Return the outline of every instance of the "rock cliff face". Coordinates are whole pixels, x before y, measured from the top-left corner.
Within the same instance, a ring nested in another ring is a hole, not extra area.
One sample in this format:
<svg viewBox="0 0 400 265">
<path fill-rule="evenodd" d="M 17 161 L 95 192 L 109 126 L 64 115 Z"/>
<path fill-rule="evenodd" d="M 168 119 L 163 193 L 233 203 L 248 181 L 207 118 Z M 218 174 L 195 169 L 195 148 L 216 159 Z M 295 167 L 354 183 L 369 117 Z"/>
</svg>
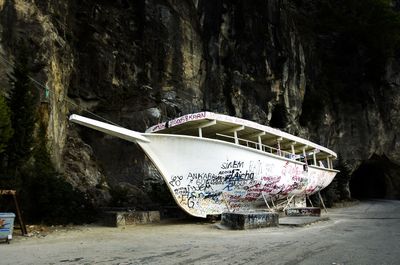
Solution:
<svg viewBox="0 0 400 265">
<path fill-rule="evenodd" d="M 400 171 L 396 170 L 400 164 L 400 73 L 399 58 L 391 60 L 379 84 L 359 83 L 359 89 L 364 91 L 360 97 L 347 102 L 340 97 L 332 97 L 329 103 L 318 109 L 307 107 L 307 112 L 319 112 L 317 119 L 301 119 L 306 97 L 317 89 L 320 58 L 313 40 L 307 39 L 299 29 L 296 18 L 299 13 L 294 5 L 285 0 L 219 1 L 190 0 L 182 1 L 165 0 L 111 1 L 39 1 L 1 0 L 0 5 L 1 56 L 12 63 L 21 41 L 26 42 L 32 52 L 29 59 L 32 66 L 32 77 L 49 88 L 50 96 L 42 95 L 41 113 L 48 126 L 48 142 L 55 165 L 75 187 L 87 191 L 101 204 L 109 199 L 108 188 L 125 182 L 141 191 L 132 195 L 136 204 L 148 204 L 158 185 L 162 180 L 151 163 L 137 146 L 68 123 L 67 118 L 72 112 L 90 116 L 86 110 L 125 127 L 140 131 L 155 123 L 188 113 L 205 110 L 233 115 L 276 127 L 297 135 L 309 138 L 338 152 L 342 162 L 351 174 L 364 167 L 382 168 L 380 175 L 368 177 L 370 183 L 377 181 L 385 187 L 380 197 L 399 198 Z M 7 92 L 6 74 L 11 66 L 2 60 L 1 81 L 3 92 Z M 352 185 L 361 186 L 356 173 Z M 350 183 L 346 182 L 340 189 L 346 190 Z"/>
</svg>

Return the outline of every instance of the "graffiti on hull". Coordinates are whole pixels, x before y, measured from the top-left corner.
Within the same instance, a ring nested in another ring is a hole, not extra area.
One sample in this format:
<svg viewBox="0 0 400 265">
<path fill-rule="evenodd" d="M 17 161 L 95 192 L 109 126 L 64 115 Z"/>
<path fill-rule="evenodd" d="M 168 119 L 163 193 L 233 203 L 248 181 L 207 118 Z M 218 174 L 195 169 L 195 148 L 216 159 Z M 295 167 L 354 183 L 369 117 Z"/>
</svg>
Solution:
<svg viewBox="0 0 400 265">
<path fill-rule="evenodd" d="M 234 211 L 252 208 L 257 201 L 263 200 L 263 194 L 268 198 L 280 198 L 289 196 L 314 193 L 323 187 L 324 177 L 325 172 L 321 170 L 314 170 L 304 171 L 302 165 L 288 162 L 279 160 L 280 164 L 257 161 L 228 160 L 220 163 L 218 168 L 213 172 L 188 172 L 184 174 L 170 176 L 168 183 L 178 203 L 189 212 L 194 212 L 201 216 L 212 213 L 219 214 L 224 211 Z"/>
</svg>

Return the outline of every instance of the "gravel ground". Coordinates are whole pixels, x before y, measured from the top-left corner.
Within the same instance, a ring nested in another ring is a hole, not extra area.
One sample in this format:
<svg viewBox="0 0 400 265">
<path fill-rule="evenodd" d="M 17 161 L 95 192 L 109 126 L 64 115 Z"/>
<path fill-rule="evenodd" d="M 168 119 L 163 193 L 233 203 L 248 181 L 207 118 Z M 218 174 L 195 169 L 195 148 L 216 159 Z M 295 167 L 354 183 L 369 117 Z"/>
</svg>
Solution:
<svg viewBox="0 0 400 265">
<path fill-rule="evenodd" d="M 131 226 L 124 228 L 111 228 L 95 226 L 81 226 L 44 228 L 29 238 L 16 236 L 9 245 L 0 243 L 0 264 L 197 264 L 354 264 L 400 264 L 400 201 L 371 200 L 349 207 L 332 209 L 324 216 L 329 216 L 331 220 L 316 223 L 305 227 L 279 227 L 240 231 L 218 230 L 215 224 L 196 221 L 173 222 L 150 225 Z"/>
</svg>

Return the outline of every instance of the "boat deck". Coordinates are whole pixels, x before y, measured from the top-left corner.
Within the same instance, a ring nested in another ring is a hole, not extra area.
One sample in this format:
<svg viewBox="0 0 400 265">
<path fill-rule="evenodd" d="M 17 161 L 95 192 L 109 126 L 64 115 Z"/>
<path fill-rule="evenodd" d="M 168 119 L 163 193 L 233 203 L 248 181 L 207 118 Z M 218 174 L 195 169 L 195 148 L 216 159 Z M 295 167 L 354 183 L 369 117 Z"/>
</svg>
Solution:
<svg viewBox="0 0 400 265">
<path fill-rule="evenodd" d="M 336 153 L 324 147 L 307 140 L 267 126 L 261 125 L 257 123 L 239 118 L 229 116 L 210 112 L 198 112 L 200 113 L 190 114 L 162 123 L 153 126 L 146 130 L 147 133 L 177 134 L 182 135 L 186 135 L 216 139 L 252 148 L 282 157 L 304 163 L 305 164 L 323 168 L 333 169 L 332 161 L 337 157 Z"/>
</svg>

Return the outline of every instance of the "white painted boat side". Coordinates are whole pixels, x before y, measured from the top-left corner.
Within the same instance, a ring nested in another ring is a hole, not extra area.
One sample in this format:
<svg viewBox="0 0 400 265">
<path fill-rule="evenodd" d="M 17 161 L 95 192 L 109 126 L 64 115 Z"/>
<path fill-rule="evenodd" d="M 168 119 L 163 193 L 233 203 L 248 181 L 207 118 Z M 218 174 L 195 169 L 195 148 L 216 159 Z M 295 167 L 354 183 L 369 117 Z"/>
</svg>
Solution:
<svg viewBox="0 0 400 265">
<path fill-rule="evenodd" d="M 225 211 L 232 211 L 255 208 L 262 197 L 262 193 L 269 198 L 283 198 L 294 195 L 299 196 L 310 195 L 319 191 L 329 185 L 338 171 L 334 170 L 316 167 L 308 167 L 308 171 L 304 171 L 303 163 L 297 162 L 251 148 L 216 140 L 189 136 L 158 134 L 143 134 L 151 141 L 147 143 L 138 143 L 154 163 L 162 175 L 175 200 L 180 207 L 193 216 L 204 217 L 211 215 L 220 214 Z"/>
<path fill-rule="evenodd" d="M 249 147 L 214 139 L 196 137 L 192 136 L 149 133 L 144 134 L 77 115 L 71 115 L 70 120 L 77 123 L 138 144 L 145 152 L 153 162 L 163 177 L 175 200 L 180 207 L 193 216 L 204 217 L 211 215 L 220 214 L 225 211 L 243 210 L 255 207 L 263 194 L 269 198 L 283 198 L 294 195 L 301 196 L 313 194 L 329 185 L 338 171 L 326 168 L 311 166 L 305 172 L 303 163 Z"/>
</svg>

